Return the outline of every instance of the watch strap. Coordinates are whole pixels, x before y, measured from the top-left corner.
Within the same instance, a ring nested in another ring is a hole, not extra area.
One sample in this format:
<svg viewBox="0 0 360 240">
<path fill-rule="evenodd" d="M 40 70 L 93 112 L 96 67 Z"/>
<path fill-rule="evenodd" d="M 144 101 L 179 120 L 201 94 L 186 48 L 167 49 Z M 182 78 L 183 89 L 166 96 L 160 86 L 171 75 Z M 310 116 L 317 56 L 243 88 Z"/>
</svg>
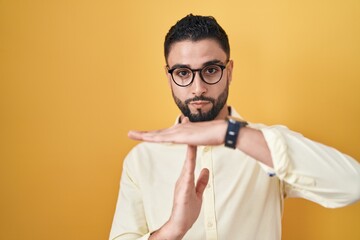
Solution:
<svg viewBox="0 0 360 240">
<path fill-rule="evenodd" d="M 225 139 L 225 146 L 230 148 L 235 149 L 236 147 L 237 139 L 241 128 L 247 126 L 248 124 L 247 122 L 243 121 L 238 121 L 232 118 L 228 118 L 228 124 Z"/>
</svg>

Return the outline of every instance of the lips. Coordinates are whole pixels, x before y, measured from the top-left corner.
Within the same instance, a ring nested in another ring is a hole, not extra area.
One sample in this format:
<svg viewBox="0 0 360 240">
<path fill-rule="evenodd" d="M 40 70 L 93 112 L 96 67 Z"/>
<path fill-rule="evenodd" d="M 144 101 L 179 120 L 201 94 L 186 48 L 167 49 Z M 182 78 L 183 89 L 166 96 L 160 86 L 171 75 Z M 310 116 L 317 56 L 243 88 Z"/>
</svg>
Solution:
<svg viewBox="0 0 360 240">
<path fill-rule="evenodd" d="M 209 101 L 205 101 L 199 100 L 201 101 L 194 101 L 190 102 L 190 106 L 191 105 L 196 108 L 201 108 L 206 105 L 210 103 Z"/>
</svg>

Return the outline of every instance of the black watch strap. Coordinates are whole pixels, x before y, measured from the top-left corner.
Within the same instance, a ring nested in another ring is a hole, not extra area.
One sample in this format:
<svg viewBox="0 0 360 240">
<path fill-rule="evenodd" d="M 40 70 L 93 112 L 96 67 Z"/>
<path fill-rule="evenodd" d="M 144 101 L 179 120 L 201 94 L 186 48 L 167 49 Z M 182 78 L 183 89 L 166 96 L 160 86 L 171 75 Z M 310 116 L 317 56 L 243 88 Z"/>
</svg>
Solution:
<svg viewBox="0 0 360 240">
<path fill-rule="evenodd" d="M 232 118 L 228 118 L 228 125 L 225 138 L 225 146 L 231 148 L 235 149 L 236 148 L 237 138 L 241 128 L 247 126 L 248 124 L 247 122 L 243 121 L 238 121 Z"/>
</svg>

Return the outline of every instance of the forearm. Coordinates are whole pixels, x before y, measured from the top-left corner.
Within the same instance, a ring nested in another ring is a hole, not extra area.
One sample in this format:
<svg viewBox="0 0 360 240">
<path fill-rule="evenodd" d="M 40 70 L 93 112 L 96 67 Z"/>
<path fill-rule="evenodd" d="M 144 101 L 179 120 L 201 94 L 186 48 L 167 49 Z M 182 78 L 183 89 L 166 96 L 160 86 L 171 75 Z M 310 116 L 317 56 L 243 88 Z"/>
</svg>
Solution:
<svg viewBox="0 0 360 240">
<path fill-rule="evenodd" d="M 268 146 L 265 140 L 263 133 L 259 130 L 248 127 L 242 127 L 238 135 L 236 147 L 243 152 L 248 155 L 266 165 L 270 167 L 273 167 L 273 163 L 270 151 Z"/>
</svg>

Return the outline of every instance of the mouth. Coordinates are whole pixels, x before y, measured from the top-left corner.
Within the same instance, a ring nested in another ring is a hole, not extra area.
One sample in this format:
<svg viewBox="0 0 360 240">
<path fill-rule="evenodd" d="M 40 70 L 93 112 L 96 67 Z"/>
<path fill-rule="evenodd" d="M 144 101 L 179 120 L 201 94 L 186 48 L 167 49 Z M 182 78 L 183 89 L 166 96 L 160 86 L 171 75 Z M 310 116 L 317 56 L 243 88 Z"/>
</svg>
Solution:
<svg viewBox="0 0 360 240">
<path fill-rule="evenodd" d="M 208 101 L 200 100 L 198 101 L 193 101 L 189 103 L 190 105 L 197 109 L 203 108 L 205 106 L 211 103 Z"/>
</svg>

